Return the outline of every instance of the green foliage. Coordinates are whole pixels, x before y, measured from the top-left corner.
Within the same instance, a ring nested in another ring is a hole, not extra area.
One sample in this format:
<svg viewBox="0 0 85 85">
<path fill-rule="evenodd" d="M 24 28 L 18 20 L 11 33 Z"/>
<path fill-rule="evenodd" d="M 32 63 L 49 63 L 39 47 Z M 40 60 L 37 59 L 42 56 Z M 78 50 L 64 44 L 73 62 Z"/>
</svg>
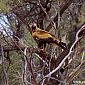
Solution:
<svg viewBox="0 0 85 85">
<path fill-rule="evenodd" d="M 22 5 L 23 1 L 24 0 L 9 0 L 9 3 L 11 1 L 13 3 L 17 5 Z"/>
<path fill-rule="evenodd" d="M 11 82 L 9 85 L 11 85 L 11 84 L 13 79 L 17 77 L 15 76 L 19 76 L 18 73 L 18 72 L 21 73 L 20 70 L 21 72 L 21 60 L 22 62 L 21 58 L 21 54 L 18 53 L 13 51 L 14 52 L 10 52 L 10 54 L 11 62 L 12 62 L 9 68 L 8 72 L 9 82 Z M 16 85 L 14 84 L 12 84 L 12 85 Z M 15 81 L 15 83 L 16 83 L 16 82 Z"/>
<path fill-rule="evenodd" d="M 0 11 L 3 12 L 8 12 L 10 8 L 9 7 L 7 4 L 8 0 L 0 0 Z"/>
<path fill-rule="evenodd" d="M 79 16 L 79 20 L 81 23 L 85 22 L 85 5 L 83 5 L 81 9 L 81 15 Z"/>
<path fill-rule="evenodd" d="M 28 46 L 35 46 L 36 44 L 35 40 L 33 39 L 30 33 L 31 32 L 26 31 L 28 30 L 26 28 L 24 35 L 23 39 L 22 37 L 24 43 Z"/>
<path fill-rule="evenodd" d="M 81 9 L 81 15 L 78 13 L 76 14 L 75 9 L 74 11 L 71 7 L 73 6 L 69 6 L 70 8 L 70 9 L 65 11 L 62 16 L 59 25 L 60 23 L 60 28 L 56 30 L 56 31 L 58 35 L 64 42 L 65 39 L 67 44 L 68 44 L 70 40 L 69 36 L 71 31 L 75 29 L 74 26 L 80 23 L 85 22 L 85 5 L 83 5 Z M 22 54 L 20 52 L 13 50 L 15 51 L 10 52 L 10 54 L 11 62 L 12 62 L 10 66 L 7 75 L 8 73 L 8 77 L 9 85 L 22 85 L 21 79 L 17 80 L 15 80 L 16 77 L 20 77 L 19 74 L 19 72 L 21 76 L 22 72 L 22 64 L 23 62 L 21 56 L 22 58 Z M 16 10 L 15 11 L 17 10 L 22 17 L 23 17 L 25 13 L 23 11 L 24 9 L 25 12 L 26 6 L 24 5 L 26 2 L 22 2 L 26 0 L 0 0 L 0 12 L 5 13 L 9 13 L 10 11 L 8 10 L 12 9 L 13 6 L 18 8 L 19 7 L 23 7 L 23 9 L 23 10 L 20 9 L 21 10 L 16 9 L 13 9 L 13 11 Z M 32 37 L 30 33 L 27 28 L 23 26 L 27 20 L 29 23 L 29 19 L 31 21 L 32 15 L 31 17 L 30 15 L 31 18 L 29 18 L 29 14 L 25 17 L 25 21 L 21 19 L 19 20 L 21 20 L 23 25 L 21 25 L 24 31 L 23 35 L 22 40 L 25 45 L 29 47 L 31 46 L 35 46 L 37 45 L 35 41 Z M 55 17 L 55 16 L 57 13 L 59 9 L 58 5 L 57 0 L 53 0 L 52 6 L 51 9 L 48 14 L 51 18 Z M 70 69 L 68 70 L 70 71 L 72 69 L 74 70 L 81 62 L 80 60 L 82 59 L 81 56 L 82 58 L 82 53 L 79 54 L 79 56 L 76 52 L 79 52 L 77 48 L 75 52 L 76 53 L 71 54 L 73 55 L 74 54 L 74 56 L 78 56 L 72 64 L 73 67 Z M 34 54 L 32 54 L 32 58 L 33 66 L 34 64 L 33 70 L 36 72 L 40 70 L 42 69 L 40 67 L 39 69 L 40 61 L 39 63 L 39 58 Z M 9 18 L 9 22 L 11 27 L 11 30 L 12 28 L 15 33 L 17 29 L 15 22 L 15 19 L 13 19 L 13 16 L 11 20 L 11 18 Z M 0 44 L 5 45 L 7 45 L 7 41 L 8 42 L 11 44 L 13 44 L 10 39 L 6 37 L 5 41 L 4 39 L 3 41 L 2 36 L 0 36 L 1 43 Z M 84 78 L 85 72 L 82 72 L 79 76 L 74 79 L 76 80 L 84 80 Z M 80 41 L 79 45 L 82 49 L 85 44 L 85 42 L 84 38 Z M 2 67 L 0 65 L 0 80 L 2 79 L 3 75 L 2 71 Z M 51 23 L 47 20 L 49 19 L 44 19 L 44 25 L 48 26 L 49 23 Z M 62 51 L 57 49 L 56 54 L 58 55 L 56 55 L 57 57 L 60 53 Z M 79 23 L 76 23 L 76 16 L 74 14 L 78 15 L 77 16 L 78 20 L 79 18 Z M 4 62 L 6 63 L 5 65 L 6 69 L 8 65 L 8 62 Z M 51 50 L 51 49 L 48 48 L 46 51 L 48 50 L 49 54 Z M 55 30 L 52 30 L 51 33 L 54 34 L 55 32 Z M 66 0 L 60 0 L 61 4 L 62 3 Z M 31 1 L 38 2 L 37 0 L 33 0 Z M 83 54 L 84 56 L 84 61 L 85 59 L 85 53 Z M 16 19 L 21 17 L 18 17 L 20 16 L 16 17 Z M 38 11 L 35 8 L 36 12 Z M 27 9 L 26 12 L 27 13 L 28 13 Z M 9 3 L 10 7 L 8 5 Z M 22 11 L 21 14 L 20 11 Z M 70 13 L 71 11 L 72 15 Z M 53 2 L 56 1 L 55 3 Z M 14 20 L 13 22 L 12 19 Z M 41 0 L 43 1 L 45 0 Z M 28 4 L 29 7 L 29 4 L 27 3 Z M 20 46 L 22 46 L 21 44 Z M 53 6 L 54 5 L 56 6 Z M 76 8 L 77 10 L 77 7 Z M 30 14 L 31 15 L 31 13 Z"/>
<path fill-rule="evenodd" d="M 79 20 L 81 23 L 85 22 L 85 16 L 83 15 L 82 14 L 79 18 Z"/>
</svg>

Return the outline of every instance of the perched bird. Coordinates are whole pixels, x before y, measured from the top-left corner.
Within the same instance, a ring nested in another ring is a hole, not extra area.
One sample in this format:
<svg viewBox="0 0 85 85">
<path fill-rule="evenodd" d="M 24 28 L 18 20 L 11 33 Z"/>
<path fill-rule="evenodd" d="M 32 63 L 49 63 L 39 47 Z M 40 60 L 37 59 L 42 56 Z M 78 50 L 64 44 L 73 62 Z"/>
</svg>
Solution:
<svg viewBox="0 0 85 85">
<path fill-rule="evenodd" d="M 65 50 L 66 48 L 66 43 L 62 42 L 53 35 L 48 32 L 37 27 L 37 25 L 35 23 L 31 26 L 32 30 L 32 36 L 38 43 L 38 48 L 43 49 L 45 49 L 47 43 L 48 44 L 55 46 L 58 46 Z"/>
</svg>

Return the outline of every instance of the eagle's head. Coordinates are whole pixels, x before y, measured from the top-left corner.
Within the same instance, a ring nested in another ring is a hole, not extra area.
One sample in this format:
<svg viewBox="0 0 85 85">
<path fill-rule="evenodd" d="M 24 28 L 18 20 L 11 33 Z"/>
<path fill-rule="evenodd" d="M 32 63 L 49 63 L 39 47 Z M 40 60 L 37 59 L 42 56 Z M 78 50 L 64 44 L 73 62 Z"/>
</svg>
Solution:
<svg viewBox="0 0 85 85">
<path fill-rule="evenodd" d="M 32 26 L 32 30 L 36 30 L 37 25 L 35 24 L 37 23 L 33 23 Z"/>
</svg>

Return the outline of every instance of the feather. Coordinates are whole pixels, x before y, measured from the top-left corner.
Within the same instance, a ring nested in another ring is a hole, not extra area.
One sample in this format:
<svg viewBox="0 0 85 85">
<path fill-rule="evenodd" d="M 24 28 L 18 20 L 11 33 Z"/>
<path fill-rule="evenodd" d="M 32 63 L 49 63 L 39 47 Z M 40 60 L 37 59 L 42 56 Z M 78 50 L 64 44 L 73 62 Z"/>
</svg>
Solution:
<svg viewBox="0 0 85 85">
<path fill-rule="evenodd" d="M 41 48 L 43 47 L 43 44 L 45 49 L 46 43 L 50 44 L 54 46 L 58 46 L 62 48 L 62 49 L 66 49 L 66 44 L 62 42 L 53 35 L 50 33 L 44 30 L 39 29 L 37 26 L 32 26 L 32 36 L 37 42 L 38 40 L 38 45 L 39 43 L 38 47 Z"/>
</svg>

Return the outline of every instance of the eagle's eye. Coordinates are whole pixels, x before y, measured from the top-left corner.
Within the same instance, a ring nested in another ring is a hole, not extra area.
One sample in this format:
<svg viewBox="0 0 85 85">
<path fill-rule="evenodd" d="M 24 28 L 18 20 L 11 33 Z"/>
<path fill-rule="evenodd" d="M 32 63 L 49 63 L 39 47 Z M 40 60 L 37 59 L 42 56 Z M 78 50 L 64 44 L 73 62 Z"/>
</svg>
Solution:
<svg viewBox="0 0 85 85">
<path fill-rule="evenodd" d="M 36 27 L 36 24 L 33 24 L 32 26 L 32 30 L 33 28 L 35 31 Z"/>
</svg>

